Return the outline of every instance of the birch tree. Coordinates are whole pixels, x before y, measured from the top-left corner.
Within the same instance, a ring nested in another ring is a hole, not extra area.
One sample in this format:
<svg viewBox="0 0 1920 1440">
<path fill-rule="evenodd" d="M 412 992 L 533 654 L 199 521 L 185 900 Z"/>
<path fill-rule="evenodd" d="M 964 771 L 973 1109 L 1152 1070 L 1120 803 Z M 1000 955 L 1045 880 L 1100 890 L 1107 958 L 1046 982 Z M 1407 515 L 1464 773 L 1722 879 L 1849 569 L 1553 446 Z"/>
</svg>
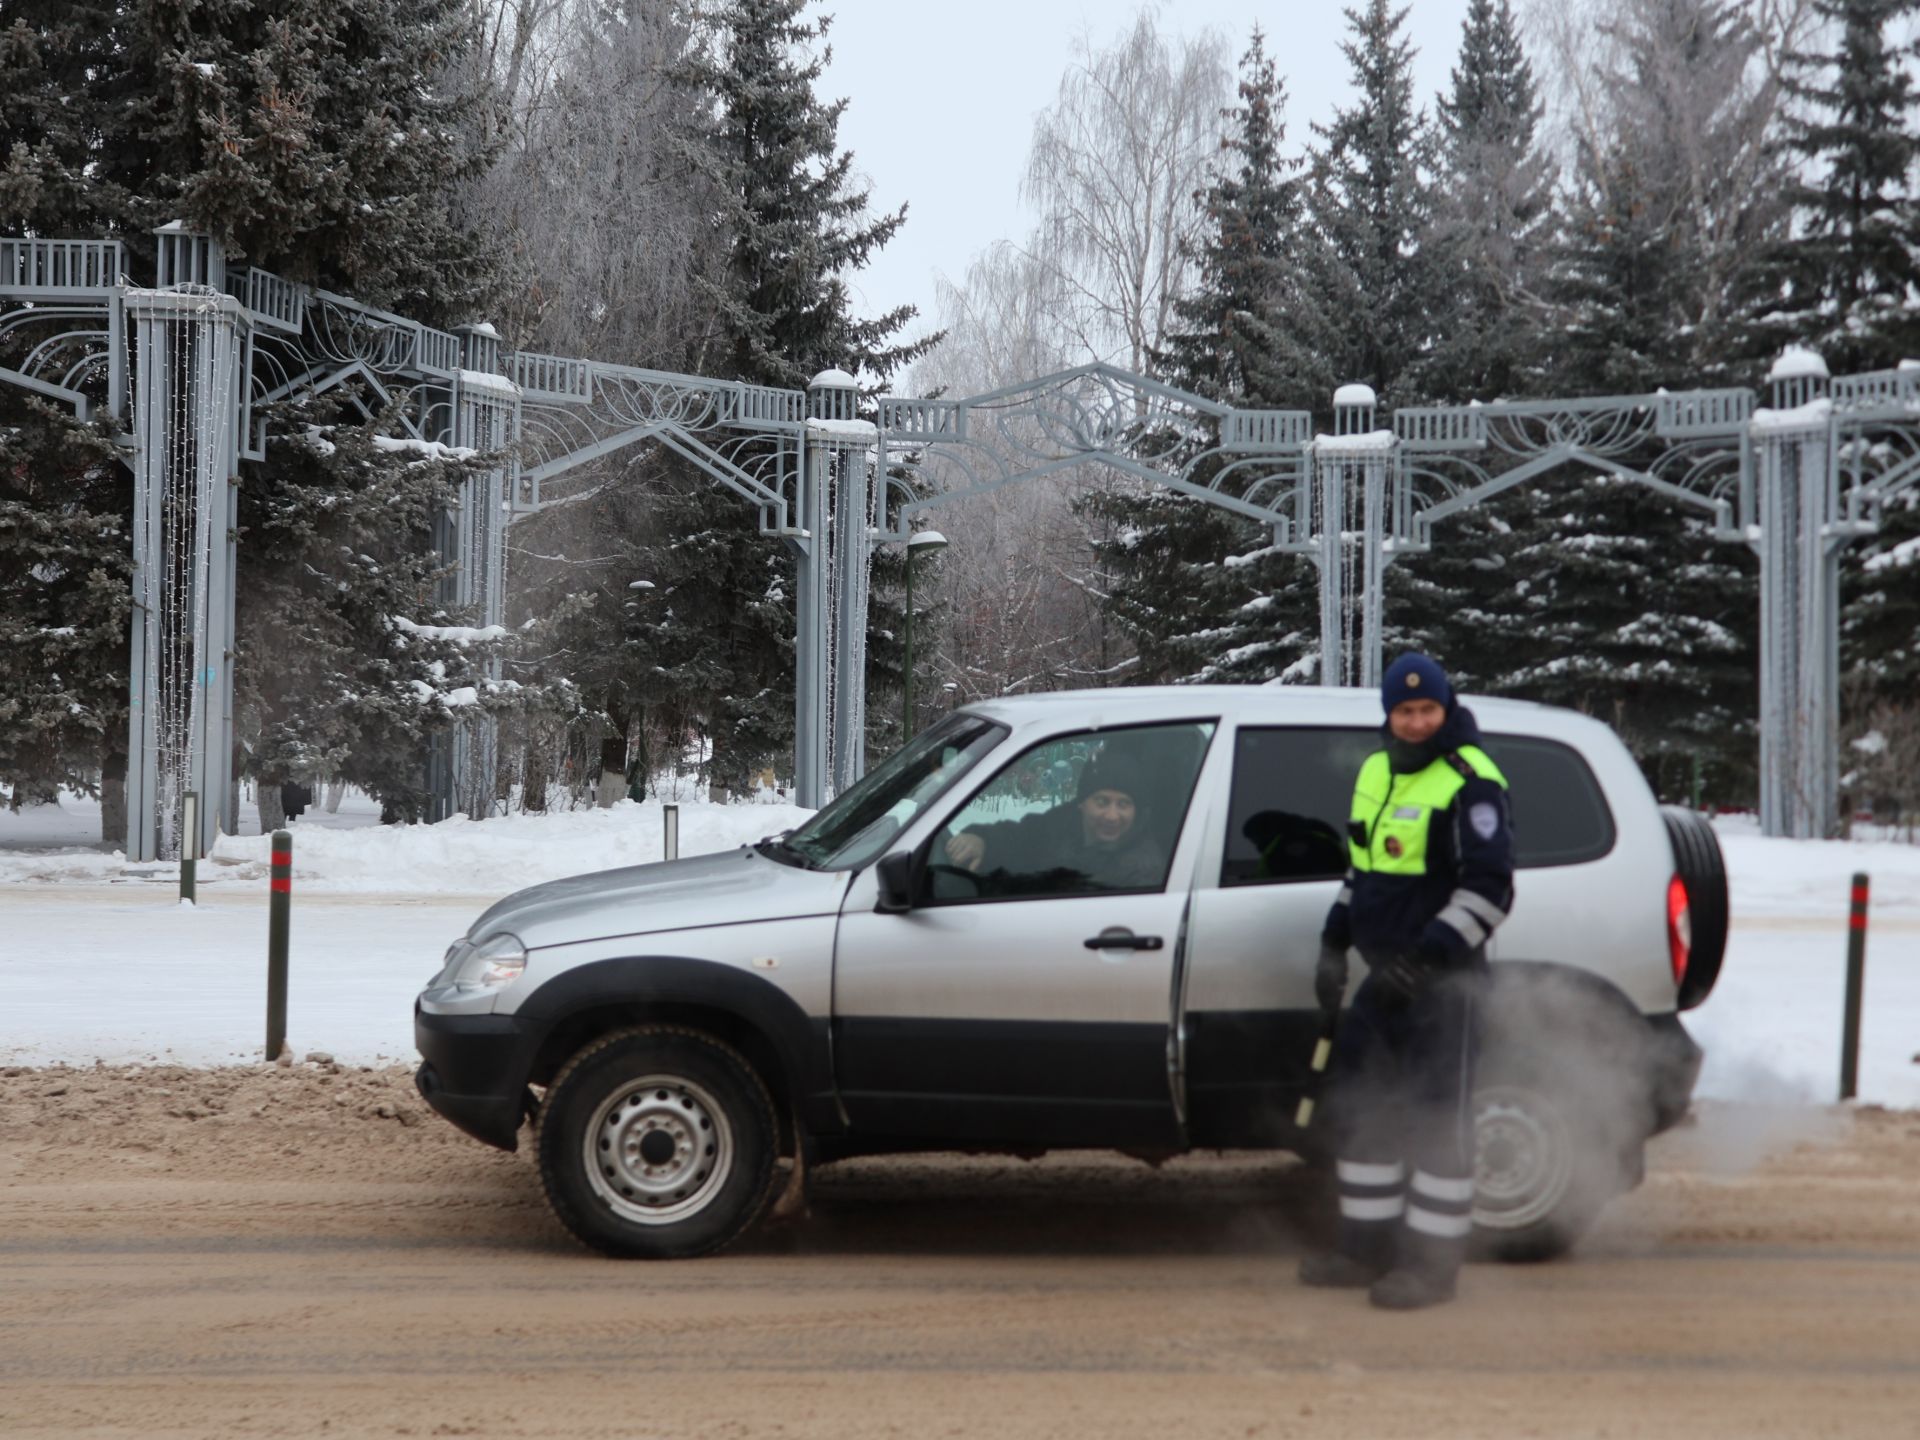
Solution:
<svg viewBox="0 0 1920 1440">
<path fill-rule="evenodd" d="M 1193 245 L 1201 230 L 1208 163 L 1217 152 L 1231 72 L 1225 39 L 1209 30 L 1192 37 L 1167 37 L 1150 9 L 1143 9 L 1116 46 L 1095 52 L 1083 33 L 1054 103 L 1037 121 L 1022 193 L 1041 213 L 1031 253 L 1059 282 L 1068 307 L 1059 320 L 1077 348 L 1139 372 L 1164 344 L 1177 302 L 1191 277 Z"/>
</svg>

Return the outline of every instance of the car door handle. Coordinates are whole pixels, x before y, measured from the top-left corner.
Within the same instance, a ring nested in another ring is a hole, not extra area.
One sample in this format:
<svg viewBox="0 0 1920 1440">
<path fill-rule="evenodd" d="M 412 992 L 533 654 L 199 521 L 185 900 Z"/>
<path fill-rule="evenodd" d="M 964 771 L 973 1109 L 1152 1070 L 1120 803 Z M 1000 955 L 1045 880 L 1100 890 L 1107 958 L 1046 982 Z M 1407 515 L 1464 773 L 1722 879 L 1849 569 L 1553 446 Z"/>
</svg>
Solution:
<svg viewBox="0 0 1920 1440">
<path fill-rule="evenodd" d="M 1087 938 L 1083 943 L 1089 950 L 1126 949 L 1152 951 L 1164 948 L 1163 937 L 1137 935 L 1125 927 L 1110 927 L 1096 936 Z"/>
</svg>

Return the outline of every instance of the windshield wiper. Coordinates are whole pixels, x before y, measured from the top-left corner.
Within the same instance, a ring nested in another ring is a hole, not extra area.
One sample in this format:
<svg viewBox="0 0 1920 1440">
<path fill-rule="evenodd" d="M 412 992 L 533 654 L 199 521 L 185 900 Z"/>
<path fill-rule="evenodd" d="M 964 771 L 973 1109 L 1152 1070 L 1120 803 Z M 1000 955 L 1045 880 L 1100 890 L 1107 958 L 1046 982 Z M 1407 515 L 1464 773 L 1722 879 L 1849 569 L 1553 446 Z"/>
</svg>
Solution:
<svg viewBox="0 0 1920 1440">
<path fill-rule="evenodd" d="M 784 831 L 755 842 L 752 849 L 780 863 L 807 870 L 816 868 L 815 862 L 788 841 L 788 836 L 793 832 Z"/>
</svg>

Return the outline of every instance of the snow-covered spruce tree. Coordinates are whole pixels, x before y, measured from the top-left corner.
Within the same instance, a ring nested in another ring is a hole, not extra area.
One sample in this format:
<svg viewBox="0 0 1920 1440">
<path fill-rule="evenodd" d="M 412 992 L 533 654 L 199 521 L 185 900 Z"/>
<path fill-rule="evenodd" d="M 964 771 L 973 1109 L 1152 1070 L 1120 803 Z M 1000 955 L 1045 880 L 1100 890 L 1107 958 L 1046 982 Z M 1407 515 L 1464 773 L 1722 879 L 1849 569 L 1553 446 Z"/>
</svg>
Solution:
<svg viewBox="0 0 1920 1440">
<path fill-rule="evenodd" d="M 1337 109 L 1331 123 L 1313 126 L 1311 211 L 1334 260 L 1321 301 L 1324 312 L 1338 320 L 1329 337 L 1332 371 L 1339 384 L 1357 380 L 1374 386 L 1386 403 L 1407 403 L 1414 398 L 1412 368 L 1430 343 L 1436 277 L 1427 243 L 1434 203 L 1435 134 L 1427 117 L 1413 102 L 1412 43 L 1402 33 L 1408 7 L 1393 8 L 1387 0 L 1369 0 L 1345 12 L 1352 35 L 1341 43 L 1358 97 L 1351 106 Z"/>
<path fill-rule="evenodd" d="M 803 388 L 817 372 L 835 366 L 880 384 L 935 342 L 898 338 L 916 312 L 905 306 L 869 320 L 855 317 L 846 279 L 899 229 L 906 211 L 871 217 L 867 192 L 853 184 L 851 152 L 837 150 L 837 129 L 845 101 L 825 102 L 814 91 L 825 61 L 816 51 L 829 21 L 807 18 L 808 0 L 726 0 L 711 13 L 709 44 L 689 65 L 690 77 L 713 98 L 710 130 L 689 150 L 718 197 L 710 267 L 694 279 L 715 319 L 703 356 L 707 371 L 758 384 Z M 665 549 L 660 553 L 662 601 L 683 623 L 662 635 L 662 677 L 705 712 L 712 749 L 711 780 L 731 791 L 791 749 L 793 716 L 793 566 L 789 556 L 757 534 L 757 516 L 737 496 L 708 481 L 687 486 L 661 515 Z"/>
<path fill-rule="evenodd" d="M 123 837 L 130 554 L 130 475 L 100 432 L 78 424 L 70 414 L 0 384 L 0 779 L 12 787 L 14 800 L 54 797 L 62 785 L 88 787 L 99 778 L 106 839 Z M 112 5 L 84 0 L 21 0 L 0 19 L 0 235 L 102 234 L 110 223 L 89 170 L 98 159 L 101 126 L 112 123 L 109 95 L 132 82 L 119 60 Z M 29 330 L 0 340 L 0 365 L 15 369 L 46 332 Z M 85 382 L 104 400 L 103 376 Z"/>
<path fill-rule="evenodd" d="M 1448 90 L 1437 101 L 1438 167 L 1433 217 L 1426 239 L 1436 283 L 1434 343 L 1418 364 L 1421 390 L 1449 402 L 1511 398 L 1530 389 L 1528 369 L 1541 312 L 1539 297 L 1542 266 L 1551 228 L 1552 163 L 1535 142 L 1542 109 L 1510 0 L 1471 0 Z"/>
<path fill-rule="evenodd" d="M 1432 223 L 1425 238 L 1435 285 L 1433 344 L 1416 363 L 1413 389 L 1443 403 L 1522 397 L 1538 381 L 1532 372 L 1542 312 L 1540 284 L 1551 224 L 1552 163 L 1535 144 L 1541 104 L 1509 0 L 1471 0 L 1449 86 L 1437 103 L 1439 166 Z M 1509 494 L 1484 503 L 1442 523 L 1431 554 L 1402 561 L 1387 572 L 1392 648 L 1418 648 L 1443 657 L 1460 685 L 1480 688 L 1496 681 L 1523 616 L 1509 582 L 1513 521 L 1525 499 Z"/>
<path fill-rule="evenodd" d="M 486 96 L 463 81 L 471 14 L 463 0 L 298 0 L 268 8 L 233 0 L 142 0 L 122 5 L 81 1 L 25 8 L 0 42 L 0 88 L 11 144 L 0 180 L 0 230 L 47 235 L 112 236 L 125 242 L 136 280 L 150 274 L 152 227 L 176 218 L 223 241 L 233 264 L 250 263 L 442 323 L 466 319 L 497 273 L 486 243 L 452 213 L 452 190 L 479 161 L 472 116 Z M 323 677 L 242 641 L 239 668 L 259 667 L 250 692 L 287 716 L 326 712 L 338 695 L 300 693 L 301 684 L 334 685 L 340 670 Z M 249 563 L 243 538 L 239 612 L 243 636 L 273 633 L 248 614 L 286 615 L 303 603 L 297 577 L 287 569 Z M 284 444 L 275 443 L 265 464 L 243 466 L 243 501 L 256 511 L 282 509 Z M 400 471 L 410 457 L 373 451 L 365 436 L 309 458 L 297 483 L 312 486 L 311 470 L 363 449 L 368 462 Z M 275 440 L 303 434 L 312 417 L 288 412 Z M 405 769 L 415 756 L 361 757 L 372 768 Z M 335 577 L 351 589 L 365 578 L 350 566 Z M 294 690 L 270 693 L 264 688 L 275 674 Z M 356 732 L 362 745 L 379 743 L 370 724 Z M 109 824 L 104 837 L 111 844 L 123 832 Z M 343 473 L 343 490 L 361 482 Z"/>
<path fill-rule="evenodd" d="M 53 800 L 63 786 L 102 795 L 106 833 L 124 833 L 130 545 L 121 517 L 129 507 L 130 478 L 104 427 L 89 426 L 0 386 L 0 783 L 10 787 L 15 808 L 30 800 Z"/>
<path fill-rule="evenodd" d="M 1755 596 L 1749 552 L 1710 540 L 1706 525 L 1629 478 L 1578 477 L 1527 489 L 1512 566 L 1523 623 L 1513 631 L 1512 658 L 1492 689 L 1583 710 L 1618 728 L 1664 800 L 1688 799 L 1697 762 L 1709 797 L 1726 804 L 1751 799 L 1755 696 L 1753 635 Z"/>
<path fill-rule="evenodd" d="M 467 0 L 291 0 L 268 8 L 243 0 L 63 0 L 41 3 L 12 6 L 0 50 L 0 102 L 9 144 L 0 183 L 0 222 L 44 235 L 113 236 L 129 245 L 136 270 L 151 262 L 151 229 L 175 218 L 223 240 L 234 263 L 253 263 L 425 319 L 463 318 L 492 285 L 496 265 L 475 231 L 458 223 L 446 203 L 450 187 L 480 165 L 471 121 L 486 92 L 459 88 L 473 20 Z"/>
<path fill-rule="evenodd" d="M 1879 705 L 1920 707 L 1920 490 L 1909 489 L 1886 506 L 1880 533 L 1848 556 L 1843 575 L 1842 665 L 1846 675 L 1846 698 L 1850 711 L 1866 712 Z"/>
<path fill-rule="evenodd" d="M 512 697 L 489 686 L 481 663 L 506 637 L 478 632 L 438 602 L 444 571 L 432 543 L 434 525 L 473 463 L 437 447 L 385 439 L 363 424 L 338 424 L 342 402 L 324 397 L 284 407 L 269 435 L 271 483 L 243 485 L 240 493 L 239 596 L 237 615 L 236 717 L 247 770 L 261 784 L 264 813 L 274 819 L 277 787 L 286 780 L 322 773 L 339 776 L 378 797 L 390 818 L 419 819 L 426 808 L 430 736 L 451 726 L 457 710 L 506 706 Z"/>
<path fill-rule="evenodd" d="M 1257 27 L 1239 65 L 1238 103 L 1225 110 L 1221 152 L 1204 195 L 1204 225 L 1193 255 L 1194 289 L 1174 303 L 1175 322 L 1164 348 L 1152 357 L 1156 368 L 1182 387 L 1207 397 L 1253 408 L 1306 408 L 1335 382 L 1321 352 L 1326 321 L 1315 302 L 1317 236 L 1307 222 L 1301 160 L 1283 157 L 1285 89 Z"/>
<path fill-rule="evenodd" d="M 1771 127 L 1776 97 L 1754 63 L 1759 40 L 1740 7 L 1725 0 L 1625 0 L 1604 30 L 1612 49 L 1589 76 L 1605 103 L 1581 130 L 1549 277 L 1553 346 L 1542 365 L 1554 393 L 1603 395 L 1751 381 L 1765 349 L 1766 257 L 1785 220 Z M 1509 574 L 1527 609 L 1495 688 L 1594 711 L 1617 724 L 1664 797 L 1684 798 L 1698 764 L 1710 799 L 1749 801 L 1754 717 L 1755 562 L 1747 548 L 1713 541 L 1703 516 L 1627 479 L 1578 474 L 1530 488 L 1526 509 L 1516 516 Z"/>
<path fill-rule="evenodd" d="M 1836 374 L 1891 367 L 1920 353 L 1920 323 L 1912 303 L 1920 284 L 1920 209 L 1911 180 L 1920 149 L 1915 123 L 1916 92 L 1899 35 L 1920 9 L 1920 0 L 1813 0 L 1833 49 L 1790 56 L 1786 150 L 1796 161 L 1789 197 L 1795 207 L 1794 233 L 1777 251 L 1786 291 L 1780 310 L 1786 336 L 1818 349 Z M 1850 711 L 1870 712 L 1882 705 L 1911 704 L 1920 678 L 1920 574 L 1910 562 L 1920 548 L 1920 508 L 1911 493 L 1887 510 L 1881 532 L 1851 556 L 1843 573 L 1845 698 Z"/>
<path fill-rule="evenodd" d="M 1155 364 L 1171 383 L 1205 397 L 1249 408 L 1309 408 L 1328 380 L 1313 346 L 1315 288 L 1305 281 L 1315 258 L 1315 237 L 1305 221 L 1299 162 L 1283 158 L 1285 90 L 1257 28 L 1241 62 L 1237 104 L 1224 111 L 1223 154 L 1205 194 L 1205 225 L 1193 258 L 1196 286 L 1175 305 L 1175 328 Z M 1274 552 L 1265 528 L 1193 498 L 1157 487 L 1092 490 L 1081 503 L 1110 522 L 1096 548 L 1111 585 L 1103 603 L 1140 656 L 1129 681 L 1263 681 L 1296 669 L 1318 633 L 1312 580 L 1302 560 Z"/>
<path fill-rule="evenodd" d="M 1920 10 L 1920 0 L 1812 0 L 1813 9 L 1834 41 L 1830 52 L 1798 52 L 1789 57 L 1786 85 L 1792 100 L 1785 119 L 1785 149 L 1795 163 L 1787 195 L 1795 211 L 1793 234 L 1780 246 L 1779 259 L 1787 289 L 1779 308 L 1786 335 L 1819 351 L 1835 375 L 1888 367 L 1920 353 L 1920 322 L 1911 300 L 1920 290 L 1920 214 L 1912 179 L 1920 143 L 1915 124 L 1916 88 L 1907 65 L 1912 56 L 1896 35 Z"/>
</svg>

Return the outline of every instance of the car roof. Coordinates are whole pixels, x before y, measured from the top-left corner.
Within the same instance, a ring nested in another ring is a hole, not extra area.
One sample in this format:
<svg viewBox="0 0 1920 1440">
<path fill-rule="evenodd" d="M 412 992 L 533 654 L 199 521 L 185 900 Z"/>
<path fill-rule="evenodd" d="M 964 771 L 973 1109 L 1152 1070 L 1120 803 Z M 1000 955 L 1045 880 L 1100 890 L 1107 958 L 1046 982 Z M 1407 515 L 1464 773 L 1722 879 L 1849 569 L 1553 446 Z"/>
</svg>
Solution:
<svg viewBox="0 0 1920 1440">
<path fill-rule="evenodd" d="M 1065 711 L 1076 711 L 1090 727 L 1099 727 L 1219 715 L 1252 723 L 1362 725 L 1376 728 L 1382 721 L 1379 692 L 1373 688 L 1265 684 L 1119 687 L 1054 691 L 971 702 L 963 709 L 1015 726 L 1062 721 Z M 1461 698 L 1484 729 L 1570 737 L 1603 725 L 1581 713 L 1524 700 L 1464 694 Z"/>
</svg>

